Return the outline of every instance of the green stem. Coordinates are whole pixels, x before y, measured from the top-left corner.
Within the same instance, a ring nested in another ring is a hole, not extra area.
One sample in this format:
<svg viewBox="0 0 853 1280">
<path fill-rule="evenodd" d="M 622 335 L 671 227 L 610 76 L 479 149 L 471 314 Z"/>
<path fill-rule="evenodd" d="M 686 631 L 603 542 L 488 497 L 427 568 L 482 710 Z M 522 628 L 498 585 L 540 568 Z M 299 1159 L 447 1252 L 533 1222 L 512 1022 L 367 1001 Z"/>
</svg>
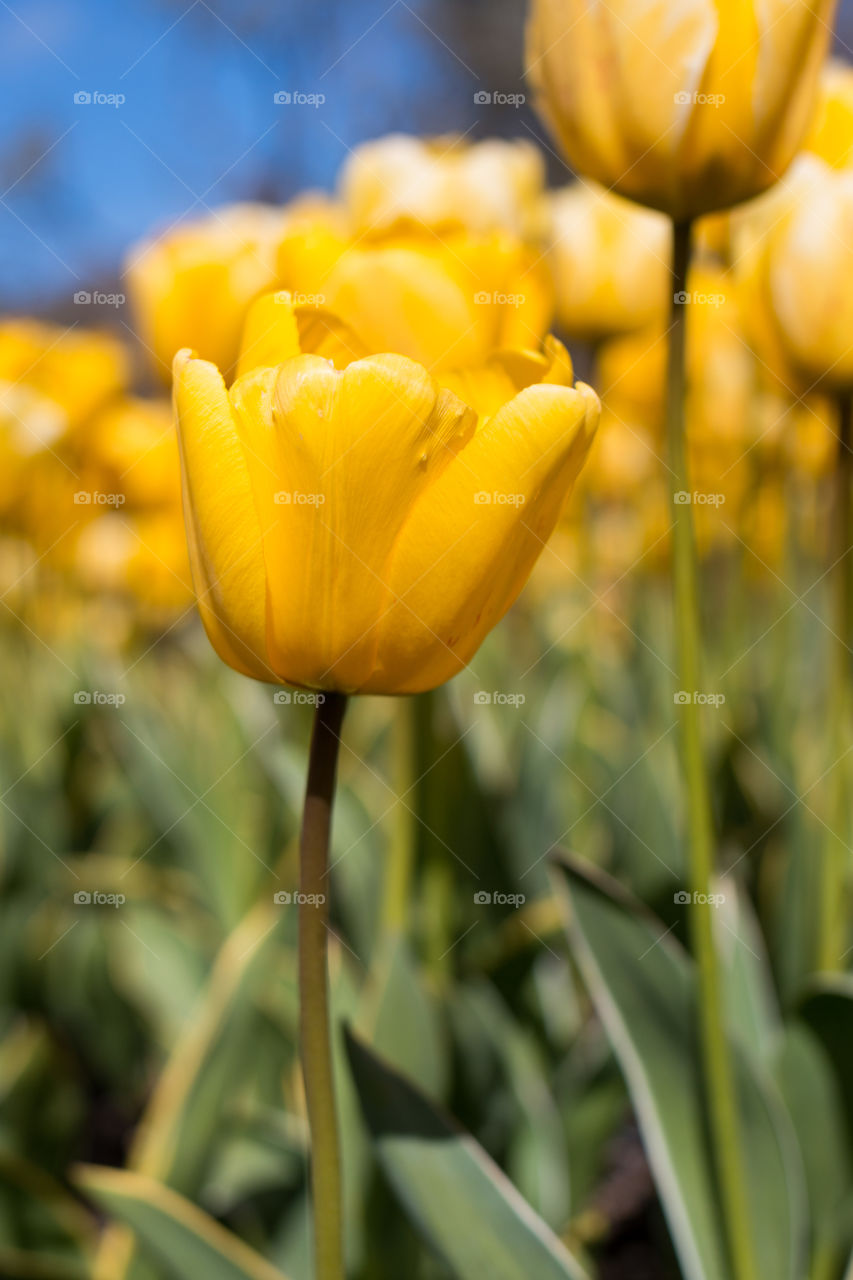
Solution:
<svg viewBox="0 0 853 1280">
<path fill-rule="evenodd" d="M 685 432 L 687 284 L 691 242 L 691 223 L 673 224 L 673 296 L 669 344 L 667 420 L 673 522 L 673 579 L 675 622 L 680 688 L 688 696 L 680 701 L 683 758 L 689 825 L 688 857 L 690 885 L 694 896 L 689 915 L 692 950 L 697 967 L 703 1070 L 716 1170 L 721 1191 L 729 1247 L 736 1280 L 756 1280 L 746 1179 L 730 1045 L 726 1033 L 719 962 L 713 936 L 711 896 L 714 870 L 714 836 L 709 785 L 702 744 L 701 705 L 695 698 L 700 691 L 701 636 L 697 564 Z"/>
<path fill-rule="evenodd" d="M 853 394 L 845 392 L 838 397 L 838 453 L 835 471 L 835 494 L 830 552 L 834 593 L 834 637 L 828 715 L 832 759 L 839 762 L 849 741 L 848 720 L 850 701 L 850 641 L 853 636 L 853 582 L 850 550 L 853 539 Z M 817 960 L 819 969 L 838 973 L 843 967 L 842 959 L 845 948 L 846 888 L 848 865 L 847 770 L 837 762 L 829 779 L 828 833 L 821 863 L 821 910 Z"/>
<path fill-rule="evenodd" d="M 402 936 L 407 928 L 417 835 L 416 803 L 417 765 L 416 736 L 417 732 L 416 697 L 405 697 L 397 700 L 391 729 L 392 771 L 397 799 L 391 817 L 391 838 L 383 902 L 383 930 L 386 936 Z"/>
<path fill-rule="evenodd" d="M 332 692 L 316 708 L 311 744 L 300 848 L 299 975 L 301 1057 L 311 1141 L 311 1168 L 316 1280 L 343 1280 L 342 1201 L 338 1127 L 335 1100 L 329 1009 L 328 965 L 327 960 L 329 907 L 328 858 L 332 808 L 341 726 L 347 698 Z"/>
</svg>

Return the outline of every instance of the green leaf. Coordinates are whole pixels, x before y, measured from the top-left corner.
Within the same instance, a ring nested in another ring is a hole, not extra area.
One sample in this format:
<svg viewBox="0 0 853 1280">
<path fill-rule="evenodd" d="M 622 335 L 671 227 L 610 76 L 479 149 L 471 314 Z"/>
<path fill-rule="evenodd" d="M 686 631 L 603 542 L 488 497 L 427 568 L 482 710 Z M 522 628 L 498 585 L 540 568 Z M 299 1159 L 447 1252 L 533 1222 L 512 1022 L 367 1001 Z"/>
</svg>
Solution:
<svg viewBox="0 0 853 1280">
<path fill-rule="evenodd" d="M 164 1274 L 179 1280 L 200 1276 L 207 1280 L 286 1280 L 284 1274 L 193 1204 L 161 1184 L 140 1174 L 93 1166 L 80 1166 L 77 1171 L 76 1182 L 99 1207 L 122 1222 L 136 1233 L 142 1246 L 164 1269 Z"/>
<path fill-rule="evenodd" d="M 744 1048 L 758 1059 L 766 1061 L 770 1056 L 782 1030 L 781 1017 L 773 986 L 773 979 L 760 928 L 747 893 L 738 884 L 734 876 L 729 876 L 718 884 L 724 898 L 714 915 L 715 937 L 723 963 L 726 1004 L 732 1032 Z"/>
<path fill-rule="evenodd" d="M 577 961 L 622 1068 L 639 1121 L 648 1157 L 686 1280 L 730 1280 L 724 1232 L 704 1117 L 705 1105 L 697 1038 L 698 1016 L 694 967 L 689 958 L 661 923 L 621 893 L 616 885 L 569 862 L 560 865 L 557 878 L 566 891 L 569 934 Z M 799 1163 L 782 1106 L 758 1078 L 742 1052 L 735 1052 L 741 1122 L 751 1198 L 750 1213 L 760 1275 L 799 1280 L 805 1211 Z"/>
<path fill-rule="evenodd" d="M 584 1280 L 584 1271 L 472 1137 L 453 1126 L 422 1093 L 380 1060 L 348 1032 L 347 1043 L 352 1071 L 365 1117 L 385 1173 L 418 1229 L 461 1280 L 532 1280 Z"/>
<path fill-rule="evenodd" d="M 830 1273 L 836 1274 L 850 1244 L 851 1204 L 853 1197 L 853 1171 L 844 1137 L 844 1123 L 839 1090 L 830 1062 L 815 1035 L 802 1023 L 792 1022 L 786 1028 L 775 1055 L 774 1073 L 796 1132 L 802 1152 L 813 1226 L 813 1253 L 822 1258 L 835 1260 Z"/>
</svg>

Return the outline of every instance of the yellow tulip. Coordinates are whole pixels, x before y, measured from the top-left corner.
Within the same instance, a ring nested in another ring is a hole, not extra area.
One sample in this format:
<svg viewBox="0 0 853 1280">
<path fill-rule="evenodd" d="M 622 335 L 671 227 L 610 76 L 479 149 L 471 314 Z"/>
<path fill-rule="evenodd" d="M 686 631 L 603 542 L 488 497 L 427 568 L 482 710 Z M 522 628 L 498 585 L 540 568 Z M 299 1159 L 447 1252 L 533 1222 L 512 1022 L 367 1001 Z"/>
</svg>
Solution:
<svg viewBox="0 0 853 1280">
<path fill-rule="evenodd" d="M 833 0 L 655 0 L 639 5 L 636 0 L 532 0 L 528 30 L 527 63 L 539 106 L 573 168 L 625 196 L 666 213 L 679 222 L 747 200 L 776 182 L 788 167 L 807 129 L 835 5 Z"/>
<path fill-rule="evenodd" d="M 559 323 L 567 335 L 589 342 L 637 330 L 656 322 L 664 323 L 671 291 L 669 265 L 671 230 L 666 218 L 613 195 L 592 183 L 578 183 L 548 195 L 543 213 L 545 242 L 554 279 Z"/>
<path fill-rule="evenodd" d="M 187 610 L 192 604 L 192 588 L 183 523 L 179 508 L 174 510 L 111 513 L 98 515 L 82 530 L 76 545 L 73 569 L 80 583 L 89 591 L 102 595 L 129 597 L 138 611 L 140 605 L 148 621 L 155 622 Z"/>
<path fill-rule="evenodd" d="M 802 148 L 815 154 L 835 168 L 849 167 L 853 161 L 853 68 L 848 64 L 833 59 L 825 67 L 821 77 L 818 100 L 810 128 Z"/>
<path fill-rule="evenodd" d="M 796 162 L 785 213 L 767 235 L 758 263 L 767 326 L 773 343 L 778 343 L 788 361 L 810 384 L 847 392 L 853 388 L 853 296 L 849 287 L 853 274 L 853 169 L 834 169 L 811 153 L 804 153 Z"/>
<path fill-rule="evenodd" d="M 513 603 L 556 522 L 593 437 L 600 406 L 591 388 L 572 384 L 571 363 L 557 343 L 545 354 L 521 351 L 493 355 L 492 370 L 511 390 L 494 414 L 479 414 L 421 365 L 398 354 L 373 354 L 339 366 L 306 350 L 306 339 L 317 327 L 280 301 L 261 299 L 248 327 L 251 353 L 241 363 L 241 374 L 229 391 L 217 367 L 184 350 L 175 360 L 175 404 L 181 444 L 188 541 L 200 612 L 213 647 L 228 664 L 255 678 L 321 689 L 394 694 L 428 689 L 448 679 L 469 662 L 484 637 Z"/>
<path fill-rule="evenodd" d="M 126 386 L 129 375 L 129 359 L 120 342 L 108 333 L 43 323 L 34 319 L 11 319 L 0 320 L 0 383 L 6 415 L 17 420 L 21 433 L 28 433 L 29 414 L 19 402 L 23 396 L 32 411 L 38 402 L 37 424 L 34 428 L 33 444 L 54 443 L 61 435 L 77 432 L 94 412 Z M 22 448 L 28 448 L 22 437 Z"/>
<path fill-rule="evenodd" d="M 293 205 L 280 208 L 258 204 L 239 204 L 223 207 L 200 219 L 176 226 L 132 248 L 125 268 L 141 339 L 165 381 L 169 378 L 174 354 L 189 344 L 227 371 L 231 369 L 238 354 L 241 330 L 249 306 L 256 296 L 280 283 L 295 290 L 304 287 L 299 279 L 281 278 L 279 254 L 288 237 L 304 237 L 315 223 L 331 235 L 338 233 L 340 214 L 327 200 L 308 196 Z"/>
<path fill-rule="evenodd" d="M 522 236 L 530 232 L 538 200 L 544 188 L 544 165 L 541 153 L 531 142 L 491 139 L 471 144 L 457 137 L 426 139 L 397 134 L 357 147 L 341 172 L 340 195 L 352 219 L 355 236 L 382 234 L 416 225 L 443 231 L 459 227 L 480 234 L 502 229 Z"/>
<path fill-rule="evenodd" d="M 92 422 L 80 450 L 88 464 L 103 475 L 98 487 L 107 492 L 120 492 L 132 508 L 172 506 L 177 509 L 180 505 L 180 464 L 169 400 L 122 397 L 102 411 Z"/>
<path fill-rule="evenodd" d="M 369 247 L 356 247 L 343 254 L 329 272 L 321 292 L 326 308 L 356 328 L 369 351 L 396 351 L 426 365 L 432 372 L 481 364 L 495 347 L 539 346 L 549 326 L 554 306 L 548 269 L 537 253 L 516 238 L 498 232 L 489 237 L 451 236 L 442 242 L 432 238 L 400 238 Z"/>
</svg>

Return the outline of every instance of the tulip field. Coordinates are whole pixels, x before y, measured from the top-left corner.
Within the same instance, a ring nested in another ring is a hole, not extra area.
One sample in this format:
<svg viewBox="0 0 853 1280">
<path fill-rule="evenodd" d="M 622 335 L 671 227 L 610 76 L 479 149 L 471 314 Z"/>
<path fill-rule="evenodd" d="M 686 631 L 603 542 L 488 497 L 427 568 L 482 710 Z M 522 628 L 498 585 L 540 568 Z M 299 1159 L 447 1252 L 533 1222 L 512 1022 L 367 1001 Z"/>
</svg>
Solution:
<svg viewBox="0 0 853 1280">
<path fill-rule="evenodd" d="M 853 6 L 828 0 L 499 0 L 470 17 L 443 1 L 239 5 L 133 0 L 121 14 L 84 0 L 75 16 L 13 0 L 0 17 L 8 59 L 2 146 L 0 376 L 0 1278 L 32 1280 L 853 1280 L 853 47 Z"/>
</svg>

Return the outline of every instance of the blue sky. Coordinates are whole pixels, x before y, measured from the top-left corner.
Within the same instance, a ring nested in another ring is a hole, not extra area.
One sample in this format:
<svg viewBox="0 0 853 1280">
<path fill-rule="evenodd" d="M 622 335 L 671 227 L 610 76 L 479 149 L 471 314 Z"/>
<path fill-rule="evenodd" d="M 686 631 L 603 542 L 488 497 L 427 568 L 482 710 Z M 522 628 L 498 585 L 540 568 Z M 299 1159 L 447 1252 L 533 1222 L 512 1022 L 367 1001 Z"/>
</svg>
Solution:
<svg viewBox="0 0 853 1280">
<path fill-rule="evenodd" d="M 0 3 L 0 117 L 6 126 L 0 137 L 0 274 L 3 310 L 61 310 L 77 290 L 108 284 L 116 278 L 124 252 L 136 238 L 185 215 L 234 199 L 285 199 L 308 186 L 329 188 L 350 146 L 389 131 L 499 133 L 546 136 L 528 108 L 477 107 L 473 98 L 478 88 L 520 92 L 524 0 L 325 0 L 14 0 Z M 323 105 L 275 105 L 276 91 L 325 95 Z M 124 96 L 121 103 L 74 101 L 78 94 Z M 844 27 L 849 27 L 853 0 L 843 0 Z"/>
<path fill-rule="evenodd" d="M 276 0 L 76 0 L 13 0 L 0 9 L 0 116 L 7 125 L 0 140 L 0 217 L 3 227 L 0 261 L 4 310 L 60 306 L 76 289 L 93 287 L 114 277 L 125 248 L 137 237 L 188 212 L 239 198 L 283 199 L 308 186 L 330 187 L 349 146 L 392 129 L 422 131 L 525 132 L 505 111 L 476 109 L 472 95 L 483 81 L 457 36 L 460 7 L 473 19 L 488 12 L 488 4 L 449 5 L 445 0 Z M 518 91 L 522 55 L 513 25 L 520 27 L 523 6 L 519 4 L 507 30 L 497 32 L 499 53 L 510 69 L 499 87 Z M 280 90 L 326 96 L 322 106 L 276 106 L 273 95 Z M 74 101 L 78 94 L 123 95 L 123 103 Z"/>
</svg>

